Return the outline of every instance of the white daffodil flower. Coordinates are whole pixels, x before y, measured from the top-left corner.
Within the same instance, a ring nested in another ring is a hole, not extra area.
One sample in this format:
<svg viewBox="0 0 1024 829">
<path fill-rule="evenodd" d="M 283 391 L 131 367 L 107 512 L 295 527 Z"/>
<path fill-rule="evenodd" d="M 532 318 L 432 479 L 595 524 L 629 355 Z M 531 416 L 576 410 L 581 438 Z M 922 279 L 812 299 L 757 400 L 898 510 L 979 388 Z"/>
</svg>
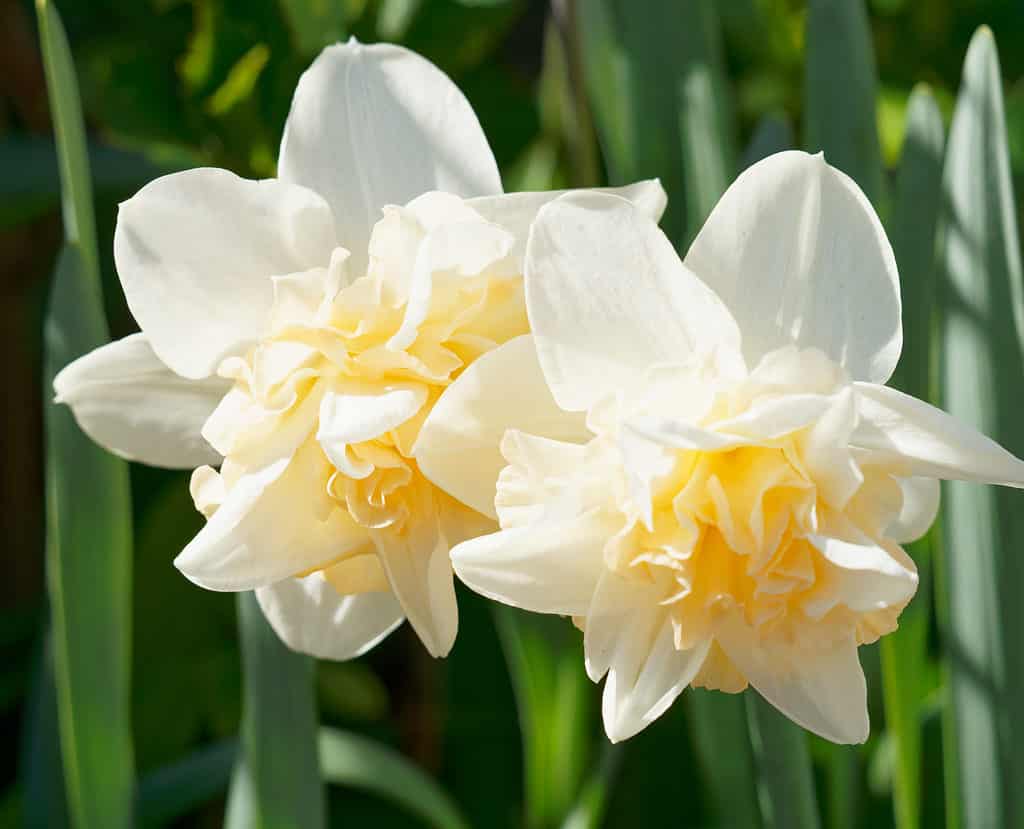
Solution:
<svg viewBox="0 0 1024 829">
<path fill-rule="evenodd" d="M 496 162 L 470 105 L 449 78 L 422 57 L 396 46 L 352 43 L 326 48 L 298 83 L 282 142 L 277 180 L 248 181 L 220 169 L 198 169 L 157 179 L 121 206 L 115 237 L 115 260 L 125 295 L 142 333 L 100 348 L 68 366 L 54 381 L 58 399 L 70 405 L 84 431 L 122 457 L 168 467 L 196 467 L 190 489 L 208 523 L 174 562 L 190 580 L 211 590 L 254 590 L 267 617 L 286 644 L 317 656 L 342 659 L 363 653 L 407 618 L 432 655 L 447 654 L 457 631 L 457 609 L 448 548 L 486 526 L 483 518 L 434 486 L 420 469 L 414 446 L 420 426 L 447 385 L 482 354 L 527 330 L 521 271 L 527 231 L 538 209 L 557 194 L 503 194 Z M 656 221 L 666 202 L 661 186 L 654 180 L 619 190 Z"/>
<path fill-rule="evenodd" d="M 531 231 L 526 258 L 526 300 L 533 332 L 486 354 L 445 391 L 419 435 L 421 470 L 463 502 L 484 510 L 485 472 L 498 481 L 494 509 L 501 531 L 461 543 L 451 553 L 457 575 L 485 596 L 533 611 L 569 615 L 583 631 L 587 672 L 595 682 L 606 676 L 602 715 L 610 740 L 628 739 L 662 714 L 688 684 L 737 693 L 749 684 L 799 725 L 837 743 L 863 742 L 869 733 L 865 683 L 856 648 L 896 629 L 898 615 L 918 587 L 915 565 L 899 546 L 925 533 L 937 511 L 940 477 L 1024 485 L 1024 464 L 990 440 L 927 404 L 885 386 L 898 359 L 902 342 L 898 277 L 892 251 L 874 210 L 853 181 L 818 157 L 791 151 L 765 159 L 742 174 L 717 205 L 683 262 L 651 220 L 619 197 L 572 193 L 542 208 Z"/>
</svg>

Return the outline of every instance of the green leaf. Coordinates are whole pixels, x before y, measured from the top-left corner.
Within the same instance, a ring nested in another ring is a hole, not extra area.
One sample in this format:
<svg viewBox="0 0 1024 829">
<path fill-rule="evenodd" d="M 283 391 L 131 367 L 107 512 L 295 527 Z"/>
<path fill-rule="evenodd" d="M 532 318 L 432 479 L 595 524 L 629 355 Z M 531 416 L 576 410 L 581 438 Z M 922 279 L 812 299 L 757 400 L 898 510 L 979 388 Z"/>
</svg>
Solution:
<svg viewBox="0 0 1024 829">
<path fill-rule="evenodd" d="M 20 755 L 20 771 L 22 795 L 22 825 L 27 829 L 61 829 L 69 825 L 57 720 L 57 708 L 52 649 L 49 634 L 44 634 L 37 656 L 31 687 L 29 692 Z"/>
<path fill-rule="evenodd" d="M 571 809 L 588 763 L 588 712 L 592 689 L 585 672 L 580 636 L 564 619 L 525 612 L 496 604 L 494 611 L 496 624 L 513 684 L 523 740 L 525 782 L 526 826 L 532 828 L 558 825 Z"/>
<path fill-rule="evenodd" d="M 623 744 L 607 744 L 596 769 L 584 785 L 577 803 L 562 825 L 562 829 L 597 829 L 602 825 L 611 791 L 620 768 L 625 750 Z"/>
<path fill-rule="evenodd" d="M 772 113 L 762 117 L 756 126 L 749 143 L 742 156 L 741 167 L 744 169 L 772 154 L 790 149 L 794 146 L 795 142 L 792 124 L 785 113 Z"/>
<path fill-rule="evenodd" d="M 1019 455 L 1024 451 L 1024 424 L 1020 412 L 1022 372 L 1022 275 L 998 55 L 992 32 L 983 26 L 973 37 L 965 61 L 961 86 L 951 128 L 944 171 L 945 209 L 941 222 L 941 402 L 957 418 L 979 429 Z M 1018 491 L 959 482 L 947 485 L 944 501 L 941 612 L 945 654 L 951 674 L 952 710 L 947 722 L 947 811 L 950 826 L 1019 826 L 1024 824 L 1024 704 L 1024 655 L 1019 636 L 1024 627 L 1024 567 L 1020 554 L 1024 539 L 1024 504 Z"/>
<path fill-rule="evenodd" d="M 325 825 L 325 804 L 317 753 L 317 732 L 312 660 L 287 648 L 276 635 L 264 617 L 254 594 L 247 592 L 238 594 L 237 601 L 243 668 L 242 752 L 232 784 L 225 825 L 232 828 L 255 827 L 262 829 L 314 829 Z"/>
<path fill-rule="evenodd" d="M 323 777 L 326 781 L 368 791 L 401 805 L 436 829 L 467 829 L 467 824 L 450 798 L 429 775 L 404 756 L 387 746 L 360 736 L 331 728 L 321 728 L 319 735 L 319 754 Z"/>
<path fill-rule="evenodd" d="M 758 790 L 765 829 L 816 829 L 820 824 L 814 786 L 813 771 L 805 732 L 753 691 L 746 691 L 746 699 L 758 778 Z"/>
<path fill-rule="evenodd" d="M 697 234 L 709 214 L 734 177 L 736 160 L 733 115 L 722 52 L 722 38 L 717 10 L 711 0 L 693 0 L 684 7 L 690 12 L 681 33 L 683 37 L 675 46 L 680 71 L 678 108 L 682 146 L 683 177 L 685 184 L 686 226 L 682 246 L 686 247 Z"/>
<path fill-rule="evenodd" d="M 811 152 L 824 151 L 827 162 L 853 177 L 877 207 L 882 194 L 882 165 L 876 117 L 877 80 L 874 53 L 864 0 L 809 0 L 806 27 L 805 134 L 805 146 Z"/>
<path fill-rule="evenodd" d="M 54 5 L 48 0 L 36 0 L 41 50 L 43 55 L 48 95 L 57 145 L 62 195 L 62 213 L 65 239 L 69 244 L 78 248 L 83 278 L 97 308 L 102 308 L 100 273 L 93 206 L 92 185 L 88 162 L 87 146 L 78 85 L 71 53 L 60 17 Z"/>
<path fill-rule="evenodd" d="M 904 298 L 904 347 L 893 384 L 924 401 L 932 398 L 932 342 L 934 338 L 934 306 L 936 259 L 936 232 L 942 196 L 942 170 L 944 131 L 941 114 L 930 91 L 921 85 L 910 96 L 892 223 L 892 236 Z M 898 828 L 917 829 L 921 818 L 922 714 L 926 697 L 932 690 L 928 682 L 928 635 L 930 624 L 931 572 L 931 539 L 926 536 L 908 549 L 919 567 L 919 594 L 901 614 L 898 630 L 880 640 L 886 725 L 894 740 L 895 763 L 894 798 Z"/>
<path fill-rule="evenodd" d="M 44 331 L 44 371 L 46 462 L 46 569 L 52 620 L 54 671 L 64 773 L 71 816 L 76 827 L 124 827 L 131 825 L 134 779 L 130 710 L 131 552 L 131 506 L 127 465 L 93 444 L 79 430 L 69 409 L 50 402 L 53 377 L 65 364 L 109 340 L 103 312 L 91 187 L 82 117 L 73 65 L 60 18 L 51 4 L 38 0 L 39 28 L 60 164 L 65 241 L 58 260 Z"/>
<path fill-rule="evenodd" d="M 582 57 L 589 100 L 611 184 L 623 184 L 645 178 L 659 177 L 670 198 L 662 225 L 669 237 L 679 242 L 686 236 L 686 214 L 683 203 L 686 186 L 683 177 L 681 124 L 679 119 L 680 85 L 684 73 L 678 47 L 685 38 L 687 22 L 683 4 L 665 0 L 648 3 L 643 14 L 637 14 L 629 0 L 591 0 L 577 5 L 582 41 Z"/>
<path fill-rule="evenodd" d="M 195 808 L 211 799 L 227 787 L 238 753 L 238 740 L 228 739 L 203 748 L 181 761 L 159 769 L 140 779 L 136 819 L 140 826 L 163 826 L 186 815 Z"/>
<path fill-rule="evenodd" d="M 279 0 L 283 12 L 292 31 L 295 44 L 300 54 L 313 55 L 329 44 L 344 40 L 347 34 L 347 3 L 342 0 Z"/>
<path fill-rule="evenodd" d="M 742 695 L 692 688 L 686 692 L 691 729 L 694 735 L 696 752 L 702 768 L 704 784 L 707 789 L 720 826 L 741 826 L 754 828 L 761 825 L 754 770 L 754 762 L 745 703 Z"/>
</svg>

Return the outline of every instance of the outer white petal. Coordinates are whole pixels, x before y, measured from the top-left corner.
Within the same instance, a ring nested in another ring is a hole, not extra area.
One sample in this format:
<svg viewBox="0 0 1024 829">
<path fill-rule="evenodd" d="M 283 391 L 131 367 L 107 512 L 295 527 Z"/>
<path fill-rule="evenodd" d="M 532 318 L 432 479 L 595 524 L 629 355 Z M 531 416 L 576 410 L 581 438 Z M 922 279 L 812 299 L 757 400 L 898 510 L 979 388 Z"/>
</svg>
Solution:
<svg viewBox="0 0 1024 829">
<path fill-rule="evenodd" d="M 902 474 L 989 483 L 1024 488 L 1024 463 L 992 440 L 939 409 L 891 388 L 867 383 L 857 383 L 858 404 L 861 420 L 850 441 L 856 446 L 871 450 L 904 467 Z"/>
<path fill-rule="evenodd" d="M 903 501 L 899 516 L 893 524 L 886 528 L 886 536 L 898 544 L 906 544 L 917 540 L 927 533 L 934 522 L 939 510 L 941 489 L 939 481 L 925 477 L 911 477 L 898 480 L 903 496 Z"/>
<path fill-rule="evenodd" d="M 476 360 L 441 395 L 423 424 L 413 450 L 421 471 L 434 483 L 454 497 L 485 515 L 496 517 L 494 502 L 496 479 L 506 463 L 499 449 L 505 430 L 512 429 L 560 440 L 573 440 L 586 434 L 583 418 L 577 414 L 566 413 L 556 405 L 544 381 L 531 337 L 526 335 L 513 339 Z"/>
<path fill-rule="evenodd" d="M 467 204 L 489 221 L 501 226 L 512 233 L 515 239 L 513 254 L 521 264 L 524 256 L 530 228 L 540 209 L 551 201 L 571 191 L 553 191 L 521 192 L 492 196 L 484 196 L 468 200 Z M 609 193 L 627 199 L 656 223 L 660 221 L 667 204 L 667 196 L 659 179 L 647 179 L 626 186 L 611 188 L 594 188 L 591 192 Z"/>
<path fill-rule="evenodd" d="M 739 352 L 739 332 L 733 319 L 717 297 L 683 266 L 667 238 L 650 218 L 626 200 L 612 195 L 582 191 L 565 195 L 540 210 L 528 240 L 525 269 L 527 308 L 543 371 L 557 403 L 567 411 L 585 410 L 607 394 L 637 385 L 646 369 L 661 363 L 683 362 L 689 357 L 712 352 Z"/>
<path fill-rule="evenodd" d="M 284 458 L 243 476 L 233 485 L 224 501 L 205 526 L 175 560 L 175 566 L 196 584 L 211 590 L 236 591 L 266 586 L 302 572 L 321 567 L 367 541 L 366 531 L 354 523 L 343 510 L 327 504 L 326 486 L 317 488 L 314 482 L 328 480 L 320 465 L 323 461 L 318 445 L 308 443 L 291 458 Z"/>
<path fill-rule="evenodd" d="M 310 190 L 274 180 L 250 181 L 220 169 L 201 168 L 157 178 L 120 206 L 114 241 L 115 260 L 128 305 L 158 357 L 179 375 L 192 378 L 208 377 L 224 357 L 241 352 L 266 331 L 274 296 L 270 277 L 327 266 L 335 243 L 332 212 L 324 200 Z"/>
<path fill-rule="evenodd" d="M 200 434 L 202 426 L 229 388 L 230 382 L 217 378 L 187 380 L 174 373 L 156 357 L 143 334 L 135 334 L 97 349 L 66 366 L 53 381 L 56 401 L 70 406 L 78 423 L 90 438 L 112 452 L 127 459 L 167 468 L 192 468 L 208 464 L 219 464 L 220 457 Z"/>
<path fill-rule="evenodd" d="M 603 547 L 622 524 L 597 508 L 572 518 L 544 521 L 479 537 L 456 546 L 451 553 L 453 567 L 461 580 L 475 591 L 489 598 L 535 612 L 580 616 L 586 613 L 599 578 L 604 571 Z"/>
<path fill-rule="evenodd" d="M 379 592 L 342 596 L 326 581 L 319 571 L 303 578 L 290 578 L 255 591 L 257 599 L 264 614 L 282 641 L 292 649 L 318 658 L 340 660 L 355 658 L 370 650 L 405 620 L 401 608 L 391 592 Z"/>
<path fill-rule="evenodd" d="M 371 534 L 392 589 L 410 623 L 431 655 L 437 657 L 446 656 L 455 641 L 458 625 L 458 613 L 448 541 L 441 529 L 439 511 L 428 493 L 410 506 L 410 518 L 400 533 L 392 529 L 372 530 Z"/>
<path fill-rule="evenodd" d="M 832 566 L 819 575 L 811 598 L 803 603 L 804 612 L 817 620 L 838 605 L 844 605 L 859 614 L 892 607 L 902 607 L 915 594 L 918 583 L 918 574 L 910 561 L 868 541 L 858 544 L 836 538 L 810 537 L 809 541 L 820 550 L 823 556 Z"/>
<path fill-rule="evenodd" d="M 664 713 L 700 670 L 708 651 L 710 639 L 688 650 L 682 651 L 675 649 L 673 626 L 667 612 L 655 603 L 623 607 L 621 616 L 587 616 L 587 636 L 595 624 L 609 626 L 600 637 L 594 634 L 587 646 L 589 661 L 594 639 L 600 638 L 606 642 L 608 669 L 602 700 L 602 712 L 605 729 L 610 740 L 615 743 L 632 737 Z"/>
<path fill-rule="evenodd" d="M 829 647 L 810 652 L 798 646 L 759 640 L 736 616 L 721 622 L 716 629 L 716 639 L 737 668 L 766 700 L 799 725 L 833 742 L 843 744 L 862 743 L 868 738 L 869 726 L 865 678 L 858 659 L 856 643 L 851 635 Z"/>
<path fill-rule="evenodd" d="M 437 189 L 467 197 L 498 194 L 502 189 L 496 162 L 469 102 L 449 78 L 426 59 L 402 47 L 387 44 L 363 45 L 354 40 L 326 48 L 299 80 L 283 136 L 279 162 L 279 177 L 314 189 L 325 197 L 334 211 L 339 241 L 353 253 L 352 267 L 357 274 L 366 267 L 365 253 L 371 230 L 387 204 L 404 204 L 422 193 Z"/>
<path fill-rule="evenodd" d="M 685 257 L 686 265 L 717 293 L 733 313 L 743 334 L 743 353 L 750 365 L 770 350 L 790 343 L 818 347 L 848 370 L 854 379 L 885 382 L 892 373 L 902 348 L 901 309 L 897 269 L 892 250 L 879 219 L 866 197 L 849 177 L 827 164 L 822 156 L 793 151 L 774 154 L 744 171 L 719 201 Z"/>
</svg>

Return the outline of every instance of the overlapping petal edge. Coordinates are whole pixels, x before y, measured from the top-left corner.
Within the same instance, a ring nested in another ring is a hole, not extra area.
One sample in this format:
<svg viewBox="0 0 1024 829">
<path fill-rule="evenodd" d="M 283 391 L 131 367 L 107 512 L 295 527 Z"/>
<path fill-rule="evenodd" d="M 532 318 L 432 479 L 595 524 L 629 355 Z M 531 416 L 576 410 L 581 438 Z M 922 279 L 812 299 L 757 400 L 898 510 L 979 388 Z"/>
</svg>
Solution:
<svg viewBox="0 0 1024 829">
<path fill-rule="evenodd" d="M 496 347 L 527 332 L 521 272 L 528 229 L 538 210 L 558 193 L 503 194 L 496 163 L 471 106 L 451 81 L 427 60 L 398 46 L 350 43 L 327 48 L 300 79 L 282 140 L 278 179 L 251 182 L 217 169 L 197 169 L 157 179 L 121 206 L 115 236 L 115 260 L 125 296 L 143 332 L 103 347 L 68 366 L 55 380 L 55 391 L 93 439 L 124 457 L 161 466 L 195 469 L 190 489 L 208 524 L 174 562 L 194 582 L 214 590 L 255 590 L 266 617 L 289 646 L 318 656 L 342 659 L 362 654 L 407 618 L 432 654 L 448 653 L 458 626 L 449 547 L 490 528 L 488 500 L 477 493 L 459 501 L 433 483 L 414 445 L 425 417 L 446 429 L 442 413 L 431 413 L 444 388 Z M 656 221 L 666 202 L 661 186 L 654 180 L 618 190 Z"/>
<path fill-rule="evenodd" d="M 611 740 L 628 738 L 659 717 L 688 684 L 736 693 L 749 685 L 798 724 L 836 743 L 861 743 L 869 733 L 865 683 L 856 648 L 891 631 L 918 586 L 915 565 L 899 546 L 925 533 L 937 512 L 940 477 L 1024 486 L 1024 464 L 990 440 L 929 405 L 884 386 L 899 357 L 902 337 L 898 275 L 890 246 L 872 206 L 853 182 L 818 156 L 787 151 L 746 170 L 723 196 L 682 262 L 655 224 L 622 199 L 600 194 L 568 194 L 542 208 L 530 233 L 525 266 L 526 296 L 532 335 L 495 349 L 445 391 L 437 407 L 466 434 L 492 434 L 504 425 L 500 459 L 467 440 L 427 421 L 419 442 L 448 448 L 433 455 L 434 473 L 455 494 L 481 480 L 463 480 L 465 468 L 497 470 L 495 505 L 500 531 L 461 543 L 451 553 L 457 575 L 472 588 L 489 597 L 537 612 L 567 615 L 583 630 L 587 672 L 595 682 L 604 677 L 603 716 Z"/>
</svg>

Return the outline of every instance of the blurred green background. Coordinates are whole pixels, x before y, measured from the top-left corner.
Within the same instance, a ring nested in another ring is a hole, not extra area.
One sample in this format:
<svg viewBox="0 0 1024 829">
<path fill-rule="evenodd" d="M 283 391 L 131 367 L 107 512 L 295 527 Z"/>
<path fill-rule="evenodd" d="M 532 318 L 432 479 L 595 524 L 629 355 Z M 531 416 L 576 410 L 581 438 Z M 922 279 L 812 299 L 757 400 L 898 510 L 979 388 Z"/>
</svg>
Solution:
<svg viewBox="0 0 1024 829">
<path fill-rule="evenodd" d="M 222 166 L 249 177 L 273 176 L 279 139 L 297 78 L 323 45 L 349 37 L 400 42 L 420 52 L 449 73 L 470 99 L 499 160 L 507 190 L 590 185 L 661 174 L 671 199 L 665 229 L 682 248 L 739 164 L 771 148 L 828 143 L 808 132 L 808 91 L 807 4 L 793 0 L 723 0 L 716 2 L 445 0 L 60 0 L 59 6 L 75 61 L 86 120 L 107 312 L 115 338 L 135 330 L 113 273 L 111 242 L 117 203 L 162 172 L 203 165 Z M 580 794 L 603 801 L 605 826 L 745 826 L 742 789 L 747 771 L 729 770 L 729 735 L 712 728 L 706 692 L 689 691 L 665 716 L 621 749 L 610 754 L 598 720 L 598 688 L 580 677 L 577 634 L 570 626 L 524 619 L 460 588 L 460 633 L 452 657 L 430 660 L 407 625 L 360 661 L 316 665 L 315 685 L 321 721 L 392 745 L 435 778 L 473 827 L 557 826 Z M 61 242 L 60 185 L 34 8 L 22 0 L 0 0 L 0 270 L 4 287 L 0 333 L 6 385 L 0 471 L 4 554 L 0 562 L 0 711 L 8 748 L 0 760 L 0 826 L 31 824 L 31 776 L 55 744 L 52 700 L 44 695 L 47 616 L 44 564 L 42 329 L 50 278 Z M 171 566 L 172 559 L 201 524 L 187 493 L 187 475 L 132 466 L 134 532 L 131 698 L 135 764 L 140 780 L 207 747 L 213 794 L 172 821 L 177 826 L 221 826 L 230 754 L 239 726 L 242 680 L 233 596 L 198 590 Z M 1024 182 L 1024 4 L 1010 0 L 871 0 L 866 6 L 877 69 L 874 114 L 884 172 L 876 183 L 856 176 L 886 218 L 890 215 L 911 90 L 919 81 L 929 84 L 948 127 L 969 41 L 979 24 L 990 24 L 1000 49 L 1012 172 L 1017 193 Z M 893 826 L 896 755 L 883 711 L 878 648 L 861 652 L 872 686 L 873 739 L 862 749 L 838 749 L 810 739 L 818 799 L 825 826 Z M 914 604 L 923 606 L 923 655 L 914 697 L 922 731 L 919 825 L 940 825 L 947 808 L 938 712 L 945 697 L 938 633 L 927 582 Z M 423 826 L 423 819 L 365 784 L 329 786 L 330 825 Z M 659 104 L 684 59 L 712 67 L 708 86 L 688 88 L 686 113 Z M 834 61 L 836 108 L 856 107 L 841 85 L 858 66 L 840 46 L 816 60 Z M 687 116 L 704 103 L 712 113 L 706 123 Z M 619 82 L 641 52 L 640 71 Z M 664 48 L 667 25 L 680 48 Z M 658 16 L 672 6 L 670 24 Z"/>
</svg>

